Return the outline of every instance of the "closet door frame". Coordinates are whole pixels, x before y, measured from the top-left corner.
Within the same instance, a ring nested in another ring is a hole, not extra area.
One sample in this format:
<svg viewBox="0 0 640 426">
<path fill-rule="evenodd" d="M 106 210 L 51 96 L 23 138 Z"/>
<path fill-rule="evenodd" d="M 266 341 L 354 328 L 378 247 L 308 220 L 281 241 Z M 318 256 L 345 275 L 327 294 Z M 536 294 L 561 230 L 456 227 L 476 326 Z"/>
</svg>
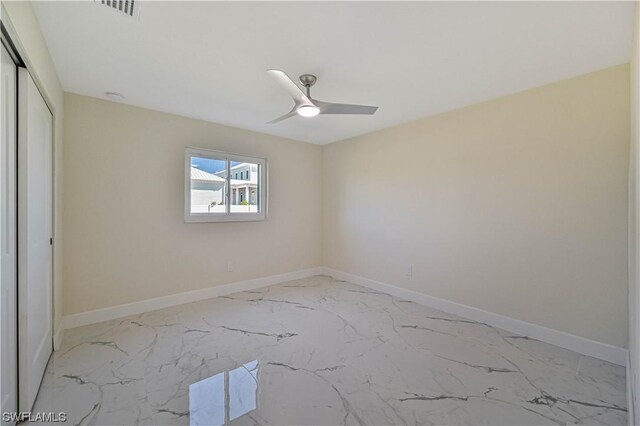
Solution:
<svg viewBox="0 0 640 426">
<path fill-rule="evenodd" d="M 29 52 L 22 43 L 5 8 L 4 4 L 0 3 L 0 23 L 2 43 L 8 50 L 19 70 L 24 67 L 28 70 L 52 117 L 51 152 L 51 182 L 52 186 L 51 191 L 52 196 L 51 203 L 52 233 L 52 262 L 51 281 L 52 285 L 51 292 L 52 296 L 51 305 L 51 322 L 54 328 L 53 332 L 52 343 L 55 351 L 61 343 L 62 331 L 61 323 L 56 330 L 55 326 L 56 306 L 60 305 L 55 288 L 56 278 L 60 273 L 56 260 L 60 253 L 60 246 L 56 241 L 57 237 L 55 225 L 59 220 L 56 210 L 58 210 L 59 197 L 56 188 L 56 177 L 59 165 L 56 160 L 56 146 L 61 142 L 57 129 L 59 124 L 56 120 L 56 111 L 53 99 L 45 88 L 44 80 L 39 77 L 30 58 Z M 20 385 L 19 379 L 16 388 L 16 411 L 21 407 L 19 392 Z M 16 294 L 19 293 L 20 283 L 17 283 Z M 20 366 L 18 360 L 18 370 L 15 374 L 18 378 Z M 16 301 L 16 310 L 20 302 Z M 17 355 L 20 348 L 15 349 Z M 12 420 L 9 424 L 16 424 Z M 21 218 L 18 217 L 18 225 Z"/>
<path fill-rule="evenodd" d="M 2 374 L 0 385 L 0 412 L 15 412 L 18 408 L 18 352 L 17 295 L 17 86 L 18 66 L 4 42 L 2 42 L 2 87 L 0 91 L 2 97 L 0 110 L 2 114 L 2 144 L 0 152 L 0 226 L 1 254 L 0 273 L 1 277 L 0 296 L 0 363 Z M 3 426 L 14 424 L 12 420 L 8 420 L 3 417 L 0 422 Z"/>
</svg>

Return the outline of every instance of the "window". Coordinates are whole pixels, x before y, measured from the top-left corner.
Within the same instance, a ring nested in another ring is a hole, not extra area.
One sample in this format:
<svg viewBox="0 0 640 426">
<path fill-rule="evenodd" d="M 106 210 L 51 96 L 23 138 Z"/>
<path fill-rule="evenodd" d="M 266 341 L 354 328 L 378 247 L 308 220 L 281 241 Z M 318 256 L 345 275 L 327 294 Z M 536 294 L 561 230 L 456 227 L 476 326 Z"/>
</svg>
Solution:
<svg viewBox="0 0 640 426">
<path fill-rule="evenodd" d="M 266 218 L 267 193 L 266 180 L 266 160 L 216 151 L 201 149 L 187 148 L 185 152 L 185 222 L 261 221 Z M 249 177 L 248 169 L 257 170 Z M 242 179 L 244 170 L 247 170 L 246 179 Z M 241 180 L 237 179 L 239 173 Z"/>
</svg>

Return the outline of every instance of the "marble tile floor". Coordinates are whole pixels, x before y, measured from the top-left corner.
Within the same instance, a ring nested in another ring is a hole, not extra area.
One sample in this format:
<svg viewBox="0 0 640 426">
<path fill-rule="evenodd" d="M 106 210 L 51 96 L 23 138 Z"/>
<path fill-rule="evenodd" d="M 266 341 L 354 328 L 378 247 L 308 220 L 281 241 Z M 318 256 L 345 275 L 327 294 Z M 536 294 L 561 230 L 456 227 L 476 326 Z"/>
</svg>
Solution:
<svg viewBox="0 0 640 426">
<path fill-rule="evenodd" d="M 218 425 L 222 424 L 297 425 L 395 425 L 399 424 L 482 425 L 627 424 L 625 369 L 608 363 L 342 281 L 318 276 L 70 330 L 66 332 L 61 350 L 54 352 L 33 410 L 67 412 L 69 425 Z"/>
</svg>

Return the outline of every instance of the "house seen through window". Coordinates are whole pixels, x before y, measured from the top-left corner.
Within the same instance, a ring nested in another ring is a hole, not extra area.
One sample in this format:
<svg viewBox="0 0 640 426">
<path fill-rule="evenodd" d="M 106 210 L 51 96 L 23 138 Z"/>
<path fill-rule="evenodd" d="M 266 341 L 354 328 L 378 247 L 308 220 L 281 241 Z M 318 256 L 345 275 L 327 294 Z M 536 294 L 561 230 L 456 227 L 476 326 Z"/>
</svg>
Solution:
<svg viewBox="0 0 640 426">
<path fill-rule="evenodd" d="M 264 220 L 265 216 L 266 189 L 264 183 L 266 179 L 266 161 L 262 159 L 236 155 L 207 150 L 187 149 L 186 155 L 185 210 L 185 218 L 186 222 L 206 221 Z"/>
</svg>

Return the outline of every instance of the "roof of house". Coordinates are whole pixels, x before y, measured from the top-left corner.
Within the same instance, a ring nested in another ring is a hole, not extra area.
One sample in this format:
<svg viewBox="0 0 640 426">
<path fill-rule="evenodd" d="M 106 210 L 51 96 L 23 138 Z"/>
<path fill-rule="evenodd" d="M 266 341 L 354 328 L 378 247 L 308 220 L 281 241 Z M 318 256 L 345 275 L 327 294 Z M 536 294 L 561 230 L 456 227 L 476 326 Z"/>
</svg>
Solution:
<svg viewBox="0 0 640 426">
<path fill-rule="evenodd" d="M 225 182 L 225 179 L 216 175 L 209 173 L 192 166 L 191 169 L 191 180 L 204 181 Z"/>
<path fill-rule="evenodd" d="M 237 164 L 231 167 L 230 166 L 230 170 L 232 170 L 243 167 L 251 166 L 253 164 L 249 163 L 244 162 Z"/>
<path fill-rule="evenodd" d="M 242 163 L 237 164 L 234 166 L 230 167 L 230 170 L 235 170 L 242 167 L 249 167 L 255 164 L 249 163 L 244 162 Z M 226 170 L 221 170 L 217 172 L 214 173 L 217 175 L 222 175 L 226 174 Z"/>
</svg>

